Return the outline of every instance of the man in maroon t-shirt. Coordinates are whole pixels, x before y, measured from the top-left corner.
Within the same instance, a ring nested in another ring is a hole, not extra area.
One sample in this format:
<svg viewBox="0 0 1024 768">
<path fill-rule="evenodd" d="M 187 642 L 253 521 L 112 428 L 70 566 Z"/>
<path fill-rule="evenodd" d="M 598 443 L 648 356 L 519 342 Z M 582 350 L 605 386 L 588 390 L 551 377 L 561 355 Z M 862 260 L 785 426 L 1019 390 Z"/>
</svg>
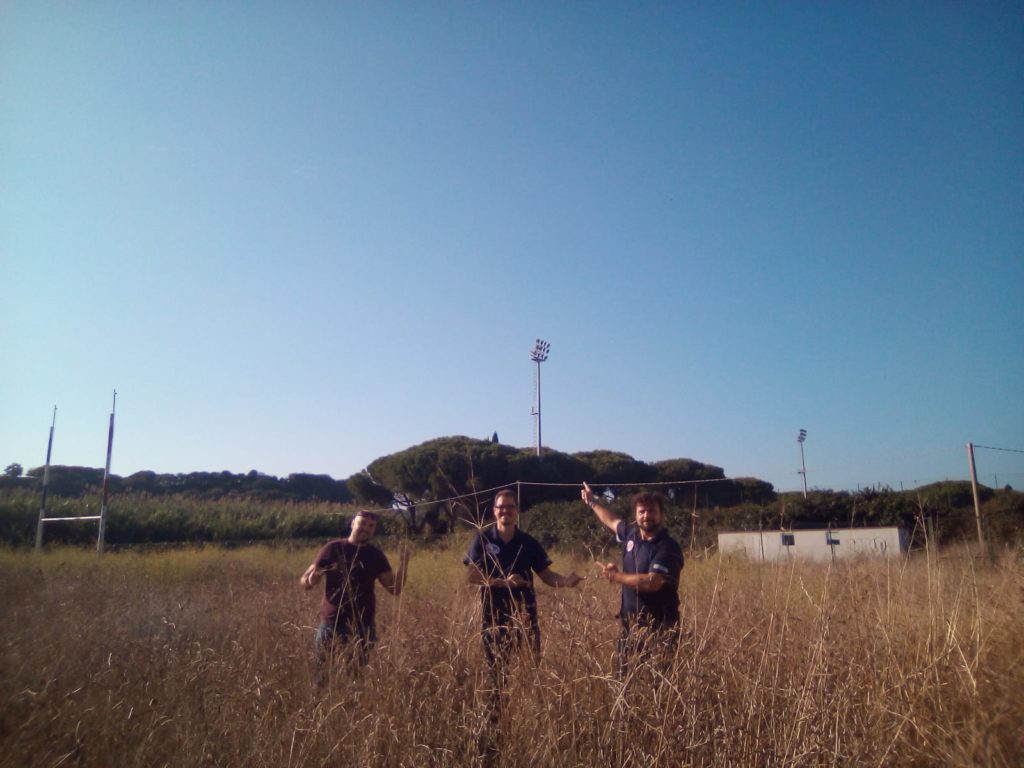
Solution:
<svg viewBox="0 0 1024 768">
<path fill-rule="evenodd" d="M 360 665 L 367 663 L 369 651 L 377 639 L 375 627 L 375 582 L 379 581 L 385 589 L 395 596 L 399 595 L 405 583 L 409 551 L 403 543 L 399 551 L 400 562 L 397 574 L 392 571 L 389 561 L 381 550 L 368 542 L 376 530 L 377 514 L 362 510 L 353 519 L 349 536 L 325 544 L 300 579 L 300 585 L 310 590 L 324 578 L 325 589 L 319 612 L 319 624 L 315 638 L 318 684 L 325 682 L 330 652 L 339 644 L 355 643 L 355 661 Z"/>
</svg>

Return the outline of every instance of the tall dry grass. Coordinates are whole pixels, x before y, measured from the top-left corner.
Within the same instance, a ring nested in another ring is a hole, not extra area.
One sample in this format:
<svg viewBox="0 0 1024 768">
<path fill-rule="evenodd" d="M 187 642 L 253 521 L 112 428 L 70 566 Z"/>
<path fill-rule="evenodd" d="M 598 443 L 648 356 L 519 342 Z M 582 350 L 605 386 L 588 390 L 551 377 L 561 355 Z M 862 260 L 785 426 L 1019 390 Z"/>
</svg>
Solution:
<svg viewBox="0 0 1024 768">
<path fill-rule="evenodd" d="M 506 766 L 588 766 L 1021 765 L 1024 761 L 1021 726 L 1024 721 L 1024 565 L 1008 555 L 993 569 L 963 557 L 858 562 L 829 568 L 795 563 L 762 566 L 716 558 L 686 565 L 683 581 L 685 629 L 670 668 L 641 667 L 625 686 L 613 675 L 617 589 L 589 579 L 581 591 L 538 588 L 544 655 L 538 667 L 522 659 L 506 689 L 497 728 L 489 724 L 477 596 L 465 585 L 460 549 L 415 553 L 407 591 L 397 600 L 379 591 L 379 642 L 369 666 L 356 678 L 338 675 L 318 694 L 313 685 L 312 632 L 319 595 L 300 591 L 296 579 L 315 553 L 256 548 L 109 555 L 98 563 L 90 552 L 63 550 L 37 557 L 27 553 L 0 553 L 0 584 L 4 608 L 0 621 L 0 764 L 14 766 L 458 766 L 491 763 Z M 556 570 L 594 569 L 559 555 Z"/>
</svg>

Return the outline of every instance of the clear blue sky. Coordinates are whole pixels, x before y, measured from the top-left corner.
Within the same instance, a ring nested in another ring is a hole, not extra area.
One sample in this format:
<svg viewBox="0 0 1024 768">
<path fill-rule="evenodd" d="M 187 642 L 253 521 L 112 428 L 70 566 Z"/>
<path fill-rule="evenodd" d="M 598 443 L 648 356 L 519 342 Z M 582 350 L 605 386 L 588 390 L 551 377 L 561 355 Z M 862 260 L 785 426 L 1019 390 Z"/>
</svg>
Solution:
<svg viewBox="0 0 1024 768">
<path fill-rule="evenodd" d="M 112 471 L 320 472 L 343 478 L 377 458 L 434 437 L 463 434 L 525 447 L 533 444 L 531 347 L 538 336 L 553 344 L 543 371 L 543 443 L 560 450 L 618 449 L 646 461 L 686 456 L 789 489 L 800 487 L 797 430 L 805 427 L 809 485 L 840 489 L 884 483 L 897 487 L 967 477 L 966 441 L 1024 450 L 1024 10 L 1020 3 L 501 3 L 6 2 L 0 10 L 0 465 L 42 466 L 53 404 L 58 406 L 53 463 L 103 466 L 112 389 L 120 393 Z M 1024 453 L 978 451 L 980 480 L 1024 487 Z"/>
</svg>

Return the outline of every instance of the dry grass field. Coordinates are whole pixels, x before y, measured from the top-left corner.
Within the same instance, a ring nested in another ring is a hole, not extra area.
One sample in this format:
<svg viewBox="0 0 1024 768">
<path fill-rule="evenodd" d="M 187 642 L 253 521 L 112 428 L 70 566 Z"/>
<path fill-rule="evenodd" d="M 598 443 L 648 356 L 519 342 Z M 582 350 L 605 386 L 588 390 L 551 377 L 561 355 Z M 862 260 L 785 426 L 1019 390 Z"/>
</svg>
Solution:
<svg viewBox="0 0 1024 768">
<path fill-rule="evenodd" d="M 464 585 L 461 547 L 415 552 L 407 591 L 397 600 L 378 589 L 380 640 L 370 665 L 356 679 L 336 675 L 329 689 L 316 693 L 310 657 L 318 594 L 300 591 L 296 580 L 315 552 L 255 547 L 244 550 L 194 549 L 151 554 L 115 553 L 98 562 L 91 552 L 70 549 L 44 554 L 1 552 L 0 763 L 4 766 L 483 766 L 482 744 L 498 747 L 488 760 L 500 766 L 1020 766 L 1024 760 L 1024 563 L 1008 554 L 993 568 L 956 555 L 821 566 L 794 564 L 761 566 L 716 558 L 686 564 L 683 580 L 686 631 L 670 670 L 644 668 L 625 686 L 612 675 L 617 589 L 589 579 L 579 591 L 538 588 L 544 649 L 539 667 L 522 659 L 508 688 L 497 727 L 487 723 L 477 595 Z M 555 570 L 594 574 L 592 564 L 555 553 Z"/>
</svg>

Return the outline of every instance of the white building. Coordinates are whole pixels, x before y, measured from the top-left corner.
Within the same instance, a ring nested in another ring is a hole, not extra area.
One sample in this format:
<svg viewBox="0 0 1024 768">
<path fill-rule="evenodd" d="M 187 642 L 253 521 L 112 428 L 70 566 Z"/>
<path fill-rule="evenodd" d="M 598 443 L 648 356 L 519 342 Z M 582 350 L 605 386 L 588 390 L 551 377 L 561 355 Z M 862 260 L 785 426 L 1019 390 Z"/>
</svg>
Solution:
<svg viewBox="0 0 1024 768">
<path fill-rule="evenodd" d="M 835 559 L 845 559 L 865 555 L 898 556 L 907 552 L 909 545 L 909 536 L 906 530 L 898 527 L 876 527 L 872 528 L 843 528 L 786 531 L 774 530 L 718 533 L 718 551 L 723 554 L 742 554 L 755 561 L 771 561 L 795 557 L 821 562 L 829 562 Z"/>
</svg>

